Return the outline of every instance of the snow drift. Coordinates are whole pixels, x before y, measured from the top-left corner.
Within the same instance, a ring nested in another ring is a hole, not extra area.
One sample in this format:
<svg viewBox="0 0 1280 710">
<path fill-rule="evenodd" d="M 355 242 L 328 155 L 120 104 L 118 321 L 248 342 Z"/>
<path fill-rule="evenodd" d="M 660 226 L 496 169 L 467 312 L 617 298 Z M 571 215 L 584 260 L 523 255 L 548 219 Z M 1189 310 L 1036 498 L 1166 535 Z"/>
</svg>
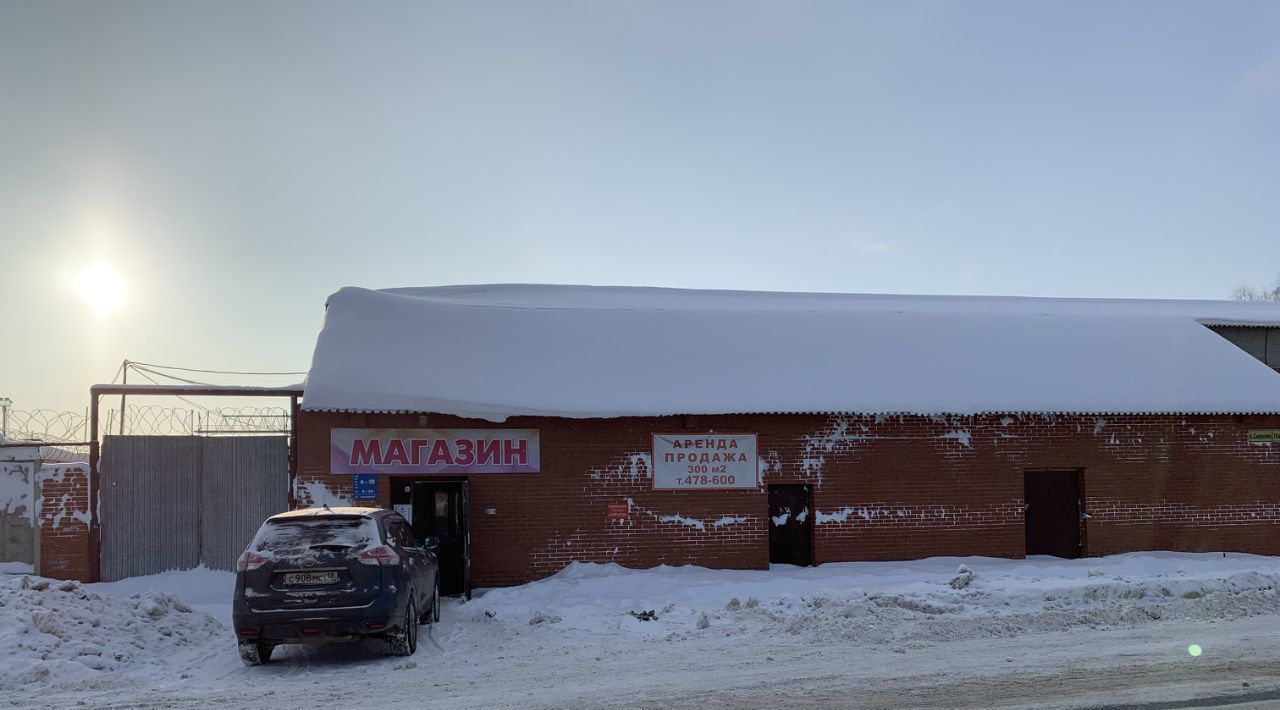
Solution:
<svg viewBox="0 0 1280 710">
<path fill-rule="evenodd" d="M 82 681 L 101 676 L 102 671 L 127 671 L 148 665 L 171 663 L 175 654 L 207 647 L 212 641 L 228 646 L 230 637 L 225 627 L 209 615 L 196 612 L 174 596 L 161 592 L 148 592 L 119 598 L 98 594 L 73 581 L 58 581 L 35 577 L 23 576 L 0 581 L 0 656 L 6 660 L 0 667 L 0 685 Z"/>
<path fill-rule="evenodd" d="M 1134 553 L 1076 560 L 1037 557 L 1021 560 L 969 557 L 893 562 L 830 563 L 809 569 L 776 564 L 771 571 L 710 570 L 693 566 L 632 570 L 613 564 L 574 563 L 553 577 L 518 587 L 485 590 L 458 611 L 473 621 L 554 626 L 562 636 L 581 633 L 586 639 L 619 632 L 676 639 L 706 633 L 749 635 L 801 634 L 816 639 L 908 644 L 936 640 L 1010 636 L 1096 626 L 1136 626 L 1162 619 L 1195 620 L 1222 619 L 1280 612 L 1280 558 L 1240 554 Z M 633 614 L 654 611 L 654 619 L 641 621 Z M 550 642 L 544 631 L 538 642 Z"/>
<path fill-rule="evenodd" d="M 280 647 L 270 665 L 246 670 L 235 653 L 234 635 L 212 617 L 229 620 L 233 573 L 197 569 L 92 585 L 20 577 L 0 582 L 0 683 L 19 704 L 59 707 L 128 704 L 188 707 L 275 707 L 281 697 L 306 697 L 316 705 L 336 707 L 359 703 L 445 707 L 578 707 L 581 693 L 601 692 L 609 703 L 619 699 L 598 681 L 603 669 L 615 668 L 623 691 L 649 693 L 668 686 L 702 688 L 707 681 L 756 684 L 770 673 L 802 677 L 820 649 L 828 649 L 838 667 L 876 663 L 895 678 L 902 664 L 971 657 L 976 648 L 989 649 L 1005 674 L 1003 647 L 1014 643 L 1048 654 L 1047 645 L 1097 649 L 1101 633 L 1134 628 L 1171 635 L 1183 646 L 1138 648 L 1126 641 L 1106 652 L 1128 664 L 1135 654 L 1186 656 L 1185 643 L 1233 642 L 1228 636 L 1181 636 L 1192 625 L 1252 617 L 1261 637 L 1280 616 L 1280 558 L 1239 554 L 1133 553 L 1081 560 L 967 558 L 935 558 L 915 561 L 834 563 L 811 568 L 776 566 L 770 570 L 713 570 L 695 567 L 625 568 L 611 564 L 574 564 L 550 578 L 517 587 L 479 590 L 471 601 L 446 600 L 441 623 L 430 627 L 414 661 L 388 658 L 381 643 Z M 661 668 L 661 682 L 635 669 Z M 734 667 L 744 675 L 724 679 Z M 933 670 L 951 676 L 953 667 Z M 639 704 L 670 706 L 661 700 Z"/>
</svg>

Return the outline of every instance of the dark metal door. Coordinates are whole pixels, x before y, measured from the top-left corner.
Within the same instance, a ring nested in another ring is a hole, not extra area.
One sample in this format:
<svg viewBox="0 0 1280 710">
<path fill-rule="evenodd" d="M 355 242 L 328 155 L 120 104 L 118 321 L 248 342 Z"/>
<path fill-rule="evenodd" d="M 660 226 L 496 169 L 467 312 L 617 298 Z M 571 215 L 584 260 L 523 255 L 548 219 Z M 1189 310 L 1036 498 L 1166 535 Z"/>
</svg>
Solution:
<svg viewBox="0 0 1280 710">
<path fill-rule="evenodd" d="M 770 562 L 805 566 L 812 565 L 812 531 L 813 515 L 810 504 L 810 487 L 806 485 L 769 485 L 770 547 Z"/>
<path fill-rule="evenodd" d="M 1025 515 L 1026 555 L 1049 555 L 1066 558 L 1079 558 L 1081 545 L 1080 529 L 1081 513 L 1078 471 L 1072 470 L 1052 471 L 1026 471 L 1024 477 L 1026 510 Z"/>
<path fill-rule="evenodd" d="M 460 595 L 468 592 L 468 543 L 466 505 L 465 496 L 466 482 L 417 481 L 413 488 L 413 531 L 420 539 L 431 536 L 437 537 L 440 542 L 437 554 L 440 573 L 440 590 L 442 595 Z"/>
</svg>

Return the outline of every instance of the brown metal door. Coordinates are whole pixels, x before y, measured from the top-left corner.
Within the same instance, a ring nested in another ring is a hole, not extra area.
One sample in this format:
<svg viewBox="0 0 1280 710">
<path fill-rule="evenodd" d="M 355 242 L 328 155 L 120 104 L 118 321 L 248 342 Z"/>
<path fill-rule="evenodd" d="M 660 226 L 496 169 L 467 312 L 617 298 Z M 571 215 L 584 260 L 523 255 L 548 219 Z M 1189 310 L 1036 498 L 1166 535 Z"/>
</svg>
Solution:
<svg viewBox="0 0 1280 710">
<path fill-rule="evenodd" d="M 1081 510 L 1078 470 L 1056 470 L 1052 471 L 1027 471 L 1024 475 L 1025 501 L 1027 505 L 1025 516 L 1026 555 L 1049 555 L 1066 558 L 1080 557 L 1081 540 L 1080 533 Z"/>
<path fill-rule="evenodd" d="M 813 512 L 810 505 L 810 489 L 808 485 L 770 485 L 768 489 L 769 499 L 770 535 L 770 563 L 790 564 L 806 566 L 813 564 L 811 555 Z"/>
</svg>

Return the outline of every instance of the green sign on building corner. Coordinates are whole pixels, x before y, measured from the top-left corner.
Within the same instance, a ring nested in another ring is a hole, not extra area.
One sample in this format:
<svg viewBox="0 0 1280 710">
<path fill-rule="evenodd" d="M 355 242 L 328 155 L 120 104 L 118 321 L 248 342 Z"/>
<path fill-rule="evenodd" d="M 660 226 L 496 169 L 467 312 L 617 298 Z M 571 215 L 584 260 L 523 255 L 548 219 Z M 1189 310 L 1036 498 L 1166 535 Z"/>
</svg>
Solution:
<svg viewBox="0 0 1280 710">
<path fill-rule="evenodd" d="M 1249 444 L 1267 444 L 1276 443 L 1280 444 L 1280 429 L 1261 429 L 1259 430 L 1249 430 L 1247 433 L 1247 439 Z"/>
</svg>

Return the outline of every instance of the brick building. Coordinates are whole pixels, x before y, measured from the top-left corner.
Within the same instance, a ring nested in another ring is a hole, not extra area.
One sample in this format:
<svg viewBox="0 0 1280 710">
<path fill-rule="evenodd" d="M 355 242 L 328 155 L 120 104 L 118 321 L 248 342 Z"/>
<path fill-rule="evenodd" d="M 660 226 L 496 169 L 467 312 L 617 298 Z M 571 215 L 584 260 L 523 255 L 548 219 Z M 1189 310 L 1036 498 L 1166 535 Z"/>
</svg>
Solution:
<svg viewBox="0 0 1280 710">
<path fill-rule="evenodd" d="M 861 296 L 574 287 L 494 286 L 371 291 L 345 288 L 330 298 L 299 415 L 296 493 L 300 504 L 366 501 L 402 510 L 421 535 L 441 536 L 447 587 L 514 584 L 550 575 L 572 561 L 613 562 L 635 567 L 677 563 L 729 568 L 953 555 L 1094 555 L 1156 549 L 1280 554 L 1280 305 L 1223 302 Z"/>
<path fill-rule="evenodd" d="M 5 537 L 0 542 L 0 561 L 30 564 L 37 574 L 58 578 L 93 579 L 93 563 L 97 553 L 91 541 L 90 528 L 91 517 L 89 465 L 78 461 L 71 452 L 33 442 L 12 441 L 0 436 L 0 532 Z"/>
</svg>

